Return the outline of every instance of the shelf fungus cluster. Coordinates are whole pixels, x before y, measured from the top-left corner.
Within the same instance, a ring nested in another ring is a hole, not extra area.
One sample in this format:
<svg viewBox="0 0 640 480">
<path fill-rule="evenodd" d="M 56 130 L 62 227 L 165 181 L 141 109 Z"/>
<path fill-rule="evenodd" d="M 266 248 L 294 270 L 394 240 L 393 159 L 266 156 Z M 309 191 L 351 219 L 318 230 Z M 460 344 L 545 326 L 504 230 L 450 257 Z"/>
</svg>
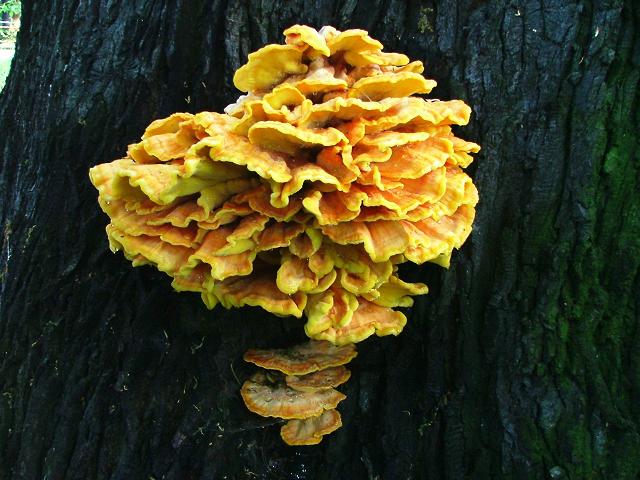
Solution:
<svg viewBox="0 0 640 480">
<path fill-rule="evenodd" d="M 343 366 L 357 355 L 354 344 L 337 346 L 325 341 L 312 341 L 287 349 L 261 350 L 248 350 L 243 359 L 265 369 L 256 373 L 242 385 L 241 394 L 248 409 L 261 416 L 282 418 L 289 421 L 281 427 L 281 437 L 288 445 L 314 445 L 320 443 L 323 436 L 332 432 L 342 426 L 341 417 L 335 406 L 347 397 L 334 388 L 348 381 L 351 373 Z"/>
<path fill-rule="evenodd" d="M 99 204 L 112 220 L 106 229 L 112 251 L 122 250 L 134 266 L 150 264 L 172 277 L 175 290 L 199 292 L 207 307 L 259 306 L 276 315 L 306 317 L 305 332 L 311 338 L 340 346 L 358 342 L 372 335 L 398 335 L 406 323 L 406 316 L 393 308 L 412 306 L 412 296 L 427 293 L 426 284 L 404 282 L 397 273 L 402 262 L 449 264 L 452 250 L 460 247 L 470 233 L 478 196 L 470 177 L 463 172 L 480 146 L 455 136 L 451 126 L 467 124 L 471 109 L 461 100 L 439 101 L 415 96 L 429 93 L 437 83 L 422 76 L 423 64 L 398 53 L 383 52 L 383 45 L 362 30 L 339 31 L 329 26 L 318 31 L 298 24 L 286 30 L 284 45 L 269 45 L 249 55 L 248 62 L 235 72 L 234 85 L 245 94 L 222 112 L 178 113 L 151 123 L 138 143 L 130 145 L 125 158 L 91 168 L 90 177 L 99 192 Z M 263 374 L 261 382 L 283 382 L 270 374 Z"/>
</svg>

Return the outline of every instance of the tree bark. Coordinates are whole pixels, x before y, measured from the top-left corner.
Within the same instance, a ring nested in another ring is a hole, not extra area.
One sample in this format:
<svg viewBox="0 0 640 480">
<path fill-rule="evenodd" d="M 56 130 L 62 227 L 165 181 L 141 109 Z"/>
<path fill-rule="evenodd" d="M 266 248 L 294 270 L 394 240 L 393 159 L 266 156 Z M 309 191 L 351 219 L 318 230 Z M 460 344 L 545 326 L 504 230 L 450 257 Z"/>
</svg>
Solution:
<svg viewBox="0 0 640 480">
<path fill-rule="evenodd" d="M 25 3 L 12 72 L 0 99 L 0 217 L 2 221 L 0 280 L 0 479 L 280 479 L 637 478 L 640 473 L 640 172 L 639 151 L 640 9 L 636 1 L 535 0 L 482 2 L 472 0 L 404 1 L 215 0 L 143 1 L 33 0 Z M 254 370 L 240 359 L 246 348 L 287 346 L 304 339 L 301 320 L 276 318 L 258 309 L 207 311 L 197 295 L 172 292 L 167 277 L 151 268 L 132 269 L 123 256 L 109 253 L 104 229 L 107 219 L 99 210 L 87 173 L 90 166 L 120 157 L 151 120 L 179 111 L 220 110 L 238 96 L 230 80 L 248 53 L 267 43 L 282 41 L 281 30 L 295 23 L 365 28 L 387 48 L 425 62 L 427 75 L 440 83 L 433 96 L 464 99 L 474 110 L 471 124 L 458 132 L 484 147 L 471 170 L 481 198 L 471 240 L 454 257 L 449 271 L 433 266 L 409 267 L 404 277 L 427 282 L 432 290 L 409 311 L 409 324 L 399 337 L 363 341 L 340 407 L 345 426 L 315 447 L 294 448 L 283 445 L 274 422 L 248 413 L 239 396 L 240 383 Z"/>
</svg>

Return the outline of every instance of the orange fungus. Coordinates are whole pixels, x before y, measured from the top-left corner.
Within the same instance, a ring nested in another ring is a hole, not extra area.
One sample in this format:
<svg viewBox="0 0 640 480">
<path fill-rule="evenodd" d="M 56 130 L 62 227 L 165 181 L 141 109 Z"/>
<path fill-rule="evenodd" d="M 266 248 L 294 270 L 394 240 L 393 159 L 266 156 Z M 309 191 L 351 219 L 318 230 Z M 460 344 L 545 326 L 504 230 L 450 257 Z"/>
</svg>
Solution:
<svg viewBox="0 0 640 480">
<path fill-rule="evenodd" d="M 91 168 L 90 177 L 99 192 L 100 205 L 111 219 L 107 232 L 112 250 L 121 250 L 136 265 L 152 264 L 172 277 L 175 289 L 199 292 L 208 307 L 256 305 L 276 314 L 308 318 L 305 330 L 310 337 L 340 344 L 360 341 L 371 335 L 399 334 L 406 322 L 404 315 L 391 309 L 411 305 L 411 296 L 426 293 L 425 285 L 402 282 L 396 268 L 401 262 L 434 262 L 447 267 L 453 250 L 460 247 L 470 233 L 478 194 L 470 178 L 463 172 L 480 146 L 456 137 L 451 127 L 468 123 L 471 109 L 462 101 L 429 100 L 414 95 L 428 93 L 437 83 L 422 76 L 424 66 L 400 54 L 383 52 L 383 46 L 362 30 L 339 31 L 329 26 L 319 30 L 297 24 L 285 31 L 286 44 L 267 46 L 250 55 L 248 63 L 237 71 L 233 83 L 245 93 L 223 113 L 178 113 L 151 123 L 139 143 L 131 145 L 125 158 Z"/>
<path fill-rule="evenodd" d="M 347 397 L 335 389 L 350 378 L 351 373 L 344 365 L 356 356 L 355 344 L 337 346 L 325 341 L 310 340 L 309 342 L 285 349 L 257 350 L 250 350 L 245 354 L 244 359 L 262 368 L 242 384 L 241 395 L 245 404 L 249 410 L 261 416 L 281 418 L 288 421 L 281 429 L 281 437 L 288 445 L 314 445 L 320 443 L 323 436 L 337 430 L 342 424 L 341 417 L 335 406 Z"/>
<path fill-rule="evenodd" d="M 348 362 L 356 353 L 339 350 L 373 335 L 398 335 L 408 319 L 394 308 L 411 306 L 414 296 L 427 293 L 427 285 L 402 281 L 397 267 L 404 262 L 431 262 L 448 267 L 453 250 L 460 248 L 470 233 L 479 196 L 471 179 L 464 171 L 481 147 L 456 136 L 454 127 L 467 124 L 472 110 L 462 101 L 424 98 L 437 84 L 423 75 L 424 65 L 398 53 L 383 52 L 383 45 L 363 30 L 316 29 L 298 24 L 285 31 L 285 43 L 268 45 L 249 55 L 248 62 L 234 73 L 234 85 L 244 93 L 223 112 L 177 113 L 151 123 L 138 143 L 130 145 L 124 158 L 92 167 L 89 177 L 99 193 L 99 205 L 111 219 L 106 231 L 112 251 L 122 251 L 134 266 L 152 265 L 171 277 L 175 290 L 198 292 L 208 308 L 258 306 L 276 315 L 306 318 L 305 333 L 319 342 L 308 344 L 298 356 L 282 351 L 249 351 L 244 358 L 265 368 L 279 370 L 290 376 L 273 382 L 261 374 L 242 392 L 246 402 L 265 415 L 273 414 L 262 407 L 267 396 L 272 407 L 289 395 L 300 399 L 304 413 L 289 411 L 284 418 L 297 419 L 283 428 L 282 437 L 298 444 L 313 443 L 340 424 L 340 416 L 333 412 L 339 396 L 326 398 L 334 383 L 349 377 L 340 368 L 325 376 L 329 390 L 306 391 L 304 385 L 317 385 L 321 377 L 300 377 Z"/>
</svg>

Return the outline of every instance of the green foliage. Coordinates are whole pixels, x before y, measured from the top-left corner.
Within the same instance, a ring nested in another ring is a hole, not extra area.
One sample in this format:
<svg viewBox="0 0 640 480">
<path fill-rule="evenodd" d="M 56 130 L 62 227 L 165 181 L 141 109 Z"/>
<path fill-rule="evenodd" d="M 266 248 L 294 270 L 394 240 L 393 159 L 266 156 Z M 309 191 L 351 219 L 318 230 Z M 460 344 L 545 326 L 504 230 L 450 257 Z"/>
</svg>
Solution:
<svg viewBox="0 0 640 480">
<path fill-rule="evenodd" d="M 21 0 L 9 0 L 4 3 L 0 4 L 0 14 L 6 13 L 13 17 L 13 16 L 20 15 L 21 11 Z"/>
<path fill-rule="evenodd" d="M 15 43 L 17 36 L 17 30 L 13 29 L 9 29 L 4 28 L 0 29 L 0 41 L 4 43 L 4 42 Z"/>
<path fill-rule="evenodd" d="M 13 54 L 13 50 L 0 50 L 0 92 L 4 86 L 6 78 L 9 72 L 11 64 Z"/>
<path fill-rule="evenodd" d="M 11 18 L 21 15 L 21 0 L 6 0 L 2 3 L 0 3 L 0 17 L 7 15 Z M 8 22 L 3 22 L 2 27 L 0 30 L 0 41 L 4 43 L 7 42 L 15 42 L 18 24 L 14 24 L 12 20 Z"/>
</svg>

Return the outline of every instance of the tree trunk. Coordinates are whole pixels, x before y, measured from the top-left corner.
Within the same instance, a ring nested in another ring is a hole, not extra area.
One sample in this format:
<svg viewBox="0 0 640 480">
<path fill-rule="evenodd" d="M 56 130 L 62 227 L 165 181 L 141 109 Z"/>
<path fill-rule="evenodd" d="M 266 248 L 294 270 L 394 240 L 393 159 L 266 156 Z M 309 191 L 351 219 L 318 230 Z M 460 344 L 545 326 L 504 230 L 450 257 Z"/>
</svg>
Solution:
<svg viewBox="0 0 640 480">
<path fill-rule="evenodd" d="M 636 1 L 440 1 L 216 0 L 146 1 L 26 0 L 13 68 L 0 101 L 0 215 L 2 225 L 0 277 L 0 479 L 237 479 L 582 478 L 631 479 L 640 476 L 640 194 L 639 150 L 640 8 Z M 282 42 L 281 30 L 295 23 L 365 28 L 387 48 L 426 62 L 426 76 L 439 81 L 434 97 L 464 99 L 475 111 L 470 125 L 458 131 L 484 147 L 471 170 L 481 198 L 471 240 L 454 257 L 448 272 L 436 266 L 409 267 L 407 277 L 427 282 L 432 290 L 409 311 L 409 324 L 399 338 L 373 338 L 360 344 L 351 379 L 341 390 L 349 397 L 341 405 L 344 427 L 315 447 L 286 447 L 280 440 L 275 422 L 247 412 L 238 393 L 242 381 L 254 370 L 240 359 L 247 348 L 291 345 L 304 338 L 301 320 L 277 318 L 258 309 L 207 311 L 197 295 L 172 292 L 167 277 L 151 268 L 132 269 L 123 256 L 109 253 L 104 228 L 108 220 L 100 211 L 88 175 L 88 167 L 120 157 L 151 120 L 179 111 L 220 110 L 238 96 L 230 80 L 248 53 L 269 42 Z"/>
</svg>

